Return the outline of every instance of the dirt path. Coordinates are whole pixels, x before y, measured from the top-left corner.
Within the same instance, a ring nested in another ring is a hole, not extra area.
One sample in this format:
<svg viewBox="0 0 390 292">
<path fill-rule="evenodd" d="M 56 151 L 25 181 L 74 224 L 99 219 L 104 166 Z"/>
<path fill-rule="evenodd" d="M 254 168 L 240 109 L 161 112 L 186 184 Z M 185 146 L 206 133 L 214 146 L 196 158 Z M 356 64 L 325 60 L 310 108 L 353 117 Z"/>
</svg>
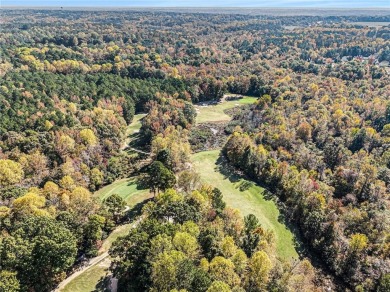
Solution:
<svg viewBox="0 0 390 292">
<path fill-rule="evenodd" d="M 127 148 L 129 149 L 136 152 L 141 153 L 139 154 L 151 155 L 151 153 L 140 150 L 132 147 Z"/>
<path fill-rule="evenodd" d="M 67 284 L 68 284 L 73 280 L 86 271 L 90 268 L 98 264 L 108 257 L 109 257 L 108 250 L 100 255 L 89 260 L 88 264 L 81 269 L 72 274 L 60 283 L 52 292 L 59 292 L 63 290 Z M 110 289 L 111 292 L 116 292 L 117 290 L 117 279 L 113 278 L 111 278 Z M 132 224 L 131 228 L 135 228 L 138 225 L 142 219 L 140 218 Z M 124 225 L 121 225 L 116 228 L 111 234 L 113 233 Z"/>
<path fill-rule="evenodd" d="M 89 260 L 88 264 L 81 269 L 72 274 L 60 283 L 55 290 L 52 291 L 54 292 L 58 292 L 62 290 L 65 286 L 78 276 L 80 275 L 93 266 L 97 264 L 109 256 L 108 252 L 106 252 L 96 257 Z"/>
</svg>

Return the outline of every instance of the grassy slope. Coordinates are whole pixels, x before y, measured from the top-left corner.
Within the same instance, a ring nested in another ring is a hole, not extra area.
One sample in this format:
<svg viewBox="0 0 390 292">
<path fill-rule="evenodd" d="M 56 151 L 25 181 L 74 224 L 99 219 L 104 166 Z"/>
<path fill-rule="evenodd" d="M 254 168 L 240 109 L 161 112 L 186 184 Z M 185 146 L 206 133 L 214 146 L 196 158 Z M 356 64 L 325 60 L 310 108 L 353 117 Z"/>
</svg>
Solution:
<svg viewBox="0 0 390 292">
<path fill-rule="evenodd" d="M 126 138 L 123 144 L 122 149 L 125 149 L 130 143 L 133 138 L 136 137 L 141 127 L 141 120 L 147 115 L 142 113 L 140 114 L 135 114 L 133 118 L 133 120 L 130 125 L 129 124 L 126 130 Z"/>
<path fill-rule="evenodd" d="M 257 216 L 262 226 L 275 232 L 276 247 L 279 256 L 285 259 L 297 258 L 298 256 L 294 246 L 293 234 L 288 230 L 286 226 L 278 221 L 279 211 L 273 200 L 266 200 L 263 195 L 264 189 L 254 184 L 248 190 L 240 191 L 239 186 L 245 180 L 231 174 L 224 175 L 219 170 L 217 162 L 220 152 L 219 150 L 214 150 L 197 153 L 193 155 L 193 162 L 195 167 L 199 172 L 203 181 L 220 189 L 223 193 L 224 199 L 229 206 L 239 209 L 243 215 L 247 215 L 251 213 Z"/>
<path fill-rule="evenodd" d="M 127 128 L 126 134 L 129 135 L 136 133 L 140 130 L 141 126 L 141 122 L 142 118 L 146 116 L 147 115 L 142 113 L 140 114 L 135 114 L 132 122 Z"/>
<path fill-rule="evenodd" d="M 224 113 L 225 110 L 233 108 L 239 105 L 250 104 L 256 101 L 258 99 L 254 97 L 245 97 L 242 99 L 230 101 L 225 101 L 221 103 L 214 105 L 203 106 L 199 105 L 195 106 L 197 113 L 197 117 L 196 119 L 197 123 L 215 122 L 224 121 L 228 121 L 232 118 L 230 116 Z"/>
<path fill-rule="evenodd" d="M 103 200 L 109 196 L 113 194 L 117 194 L 123 198 L 129 206 L 133 206 L 138 203 L 151 196 L 148 189 L 139 189 L 136 182 L 136 178 L 132 177 L 133 178 L 127 178 L 115 181 L 115 182 L 102 188 L 95 193 L 94 196 L 100 198 L 98 199 Z"/>
<path fill-rule="evenodd" d="M 108 269 L 111 262 L 109 258 L 105 258 L 105 259 L 88 269 L 69 283 L 65 287 L 61 292 L 88 292 L 95 291 L 96 287 L 100 280 L 106 276 L 109 272 Z"/>
<path fill-rule="evenodd" d="M 102 246 L 99 251 L 99 254 L 101 254 L 108 251 L 112 244 L 117 238 L 127 235 L 134 224 L 132 223 L 127 223 L 129 224 L 125 224 L 118 227 L 111 233 L 103 243 Z"/>
</svg>

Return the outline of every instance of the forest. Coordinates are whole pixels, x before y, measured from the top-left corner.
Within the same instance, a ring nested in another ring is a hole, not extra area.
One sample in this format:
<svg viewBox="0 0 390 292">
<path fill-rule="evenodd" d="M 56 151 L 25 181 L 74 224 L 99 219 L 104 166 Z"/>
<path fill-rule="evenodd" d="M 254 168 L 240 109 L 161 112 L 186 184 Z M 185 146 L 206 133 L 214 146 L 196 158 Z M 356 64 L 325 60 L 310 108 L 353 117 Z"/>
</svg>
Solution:
<svg viewBox="0 0 390 292">
<path fill-rule="evenodd" d="M 86 279 L 95 288 L 74 291 L 167 291 L 171 292 L 310 291 L 390 291 L 390 14 L 372 11 L 365 15 L 286 15 L 175 11 L 46 10 L 42 9 L 1 9 L 0 27 L 0 292 L 70 291 L 58 287 L 103 254 L 109 262 L 98 283 Z M 126 232 L 111 239 L 125 225 Z"/>
</svg>

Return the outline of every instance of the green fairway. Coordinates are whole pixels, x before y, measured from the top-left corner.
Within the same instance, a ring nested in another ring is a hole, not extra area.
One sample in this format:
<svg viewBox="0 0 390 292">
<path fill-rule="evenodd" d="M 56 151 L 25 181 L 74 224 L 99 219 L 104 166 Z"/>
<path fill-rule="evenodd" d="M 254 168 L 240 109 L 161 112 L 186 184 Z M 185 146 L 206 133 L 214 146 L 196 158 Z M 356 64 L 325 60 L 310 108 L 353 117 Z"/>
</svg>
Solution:
<svg viewBox="0 0 390 292">
<path fill-rule="evenodd" d="M 141 202 L 147 198 L 152 197 L 148 189 L 138 189 L 137 181 L 135 177 L 131 177 L 133 178 L 129 178 L 118 180 L 111 184 L 106 186 L 95 192 L 94 196 L 100 198 L 98 199 L 103 200 L 113 194 L 117 194 L 123 198 L 130 207 L 140 202 Z"/>
<path fill-rule="evenodd" d="M 201 152 L 194 154 L 192 158 L 195 169 L 197 169 L 203 181 L 215 187 L 219 188 L 222 192 L 224 199 L 229 206 L 239 209 L 244 216 L 251 213 L 257 216 L 263 227 L 274 231 L 275 235 L 276 245 L 278 255 L 285 259 L 297 258 L 298 254 L 294 246 L 294 237 L 290 230 L 283 224 L 278 221 L 279 211 L 275 203 L 271 200 L 266 200 L 263 195 L 264 189 L 252 182 L 247 190 L 240 191 L 239 187 L 244 182 L 249 182 L 236 175 L 230 173 L 222 174 L 220 170 L 218 161 L 220 150 L 214 150 Z M 222 172 L 227 172 L 227 168 L 224 166 Z"/>
<path fill-rule="evenodd" d="M 142 113 L 140 114 L 138 114 L 134 115 L 133 120 L 126 130 L 126 138 L 123 144 L 122 149 L 123 150 L 134 140 L 135 140 L 138 138 L 139 134 L 138 134 L 142 124 L 141 125 L 142 118 L 143 118 L 147 115 Z"/>
<path fill-rule="evenodd" d="M 101 200 L 103 200 L 112 194 L 117 194 L 124 198 L 128 206 L 131 207 L 151 197 L 149 190 L 141 190 L 137 189 L 136 178 L 129 178 L 125 179 L 119 180 L 109 185 L 104 187 L 95 193 L 94 195 Z M 92 266 L 67 284 L 60 292 L 87 292 L 96 291 L 96 287 L 101 279 L 108 275 L 109 271 L 108 271 L 111 261 L 109 257 Z M 133 223 L 118 226 L 104 241 L 98 253 L 101 254 L 107 252 L 113 243 L 118 237 L 126 235 L 132 227 Z"/>
<path fill-rule="evenodd" d="M 130 229 L 133 227 L 133 223 L 129 223 L 127 224 L 126 224 L 119 226 L 112 232 L 110 234 L 104 241 L 101 248 L 100 247 L 99 254 L 100 254 L 108 251 L 114 241 L 118 238 L 122 236 L 124 236 L 128 234 Z"/>
<path fill-rule="evenodd" d="M 232 118 L 223 111 L 233 108 L 237 106 L 254 103 L 258 99 L 254 97 L 245 97 L 237 100 L 228 101 L 224 101 L 215 105 L 196 105 L 195 108 L 197 113 L 197 117 L 196 119 L 197 123 L 217 122 L 224 121 L 228 121 Z"/>
<path fill-rule="evenodd" d="M 60 291 L 63 292 L 88 292 L 97 291 L 96 288 L 97 285 L 101 279 L 108 275 L 109 271 L 108 270 L 111 260 L 107 257 L 97 264 L 91 267 L 75 278 Z"/>
<path fill-rule="evenodd" d="M 146 116 L 147 115 L 142 113 L 140 114 L 136 114 L 134 115 L 132 123 L 127 127 L 126 134 L 129 135 L 136 133 L 140 130 L 141 126 L 141 122 L 142 118 Z"/>
</svg>

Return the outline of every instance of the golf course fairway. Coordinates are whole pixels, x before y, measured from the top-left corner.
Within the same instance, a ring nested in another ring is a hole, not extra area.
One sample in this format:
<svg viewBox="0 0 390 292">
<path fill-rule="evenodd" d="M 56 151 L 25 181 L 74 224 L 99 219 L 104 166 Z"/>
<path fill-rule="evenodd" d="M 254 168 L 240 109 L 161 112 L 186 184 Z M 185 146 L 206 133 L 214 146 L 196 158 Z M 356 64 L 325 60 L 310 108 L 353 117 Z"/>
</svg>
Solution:
<svg viewBox="0 0 390 292">
<path fill-rule="evenodd" d="M 282 258 L 287 260 L 298 257 L 294 244 L 294 237 L 290 230 L 285 225 L 278 221 L 278 218 L 280 213 L 274 201 L 264 199 L 264 189 L 254 183 L 250 183 L 250 186 L 246 190 L 240 191 L 240 185 L 247 180 L 233 174 L 225 175 L 219 171 L 218 160 L 220 154 L 220 150 L 213 150 L 211 151 L 205 151 L 193 154 L 192 159 L 194 168 L 200 174 L 202 182 L 209 184 L 220 189 L 224 199 L 228 206 L 238 209 L 244 217 L 249 214 L 253 214 L 257 217 L 264 228 L 274 231 L 275 235 L 276 247 L 278 255 Z"/>
</svg>

